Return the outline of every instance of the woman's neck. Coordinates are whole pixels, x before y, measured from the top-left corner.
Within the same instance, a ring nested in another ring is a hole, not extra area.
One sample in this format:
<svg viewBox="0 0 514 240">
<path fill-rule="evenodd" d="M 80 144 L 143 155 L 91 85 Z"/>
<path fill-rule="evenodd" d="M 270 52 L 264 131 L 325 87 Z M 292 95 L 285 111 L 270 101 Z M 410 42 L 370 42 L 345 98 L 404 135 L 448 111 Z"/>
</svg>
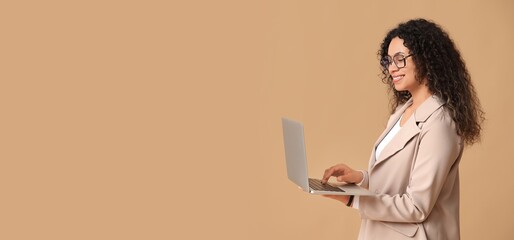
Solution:
<svg viewBox="0 0 514 240">
<path fill-rule="evenodd" d="M 419 106 L 427 99 L 432 96 L 432 94 L 429 90 L 427 85 L 423 84 L 422 84 L 414 91 L 412 91 L 410 92 L 412 97 L 413 102 L 411 106 L 414 110 L 415 109 Z"/>
</svg>

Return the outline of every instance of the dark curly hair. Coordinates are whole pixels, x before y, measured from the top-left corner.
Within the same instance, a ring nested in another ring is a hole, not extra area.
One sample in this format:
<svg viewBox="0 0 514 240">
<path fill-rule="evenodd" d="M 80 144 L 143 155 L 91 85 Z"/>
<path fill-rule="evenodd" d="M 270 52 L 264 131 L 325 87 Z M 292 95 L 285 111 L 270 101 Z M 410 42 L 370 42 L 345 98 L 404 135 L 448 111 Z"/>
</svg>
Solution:
<svg viewBox="0 0 514 240">
<path fill-rule="evenodd" d="M 457 132 L 463 139 L 465 143 L 470 145 L 480 140 L 481 125 L 485 118 L 481 106 L 465 64 L 459 52 L 454 43 L 446 32 L 438 25 L 433 22 L 423 19 L 415 19 L 400 24 L 395 28 L 389 31 L 381 44 L 378 54 L 381 60 L 388 55 L 388 48 L 390 43 L 393 38 L 398 37 L 404 41 L 404 45 L 409 49 L 416 67 L 416 79 L 420 82 L 426 79 L 426 84 L 431 92 L 446 102 L 445 107 L 449 112 L 456 124 Z M 382 81 L 389 86 L 389 91 L 393 93 L 391 101 L 391 110 L 393 111 L 401 104 L 405 103 L 411 96 L 409 92 L 405 91 L 396 91 L 392 82 L 392 78 L 389 73 L 387 68 L 382 65 Z"/>
</svg>

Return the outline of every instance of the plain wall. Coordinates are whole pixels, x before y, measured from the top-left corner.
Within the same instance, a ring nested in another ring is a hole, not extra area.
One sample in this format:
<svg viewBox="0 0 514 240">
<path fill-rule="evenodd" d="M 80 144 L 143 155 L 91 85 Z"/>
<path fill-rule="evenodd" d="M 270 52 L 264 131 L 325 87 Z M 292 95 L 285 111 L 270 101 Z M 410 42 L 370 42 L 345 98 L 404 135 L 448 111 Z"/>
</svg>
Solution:
<svg viewBox="0 0 514 240">
<path fill-rule="evenodd" d="M 25 1 L 1 3 L 0 90 L 0 239 L 356 239 L 360 223 L 358 212 L 332 200 L 306 194 L 297 189 L 286 177 L 280 117 L 287 116 L 304 122 L 310 175 L 320 177 L 326 167 L 342 162 L 361 169 L 366 168 L 373 143 L 385 127 L 389 108 L 386 86 L 380 82 L 377 49 L 386 32 L 402 21 L 417 17 L 431 18 L 449 32 L 464 57 L 486 114 L 482 142 L 466 149 L 461 164 L 461 234 L 463 239 L 513 239 L 514 192 L 513 109 L 514 2 L 506 0 L 484 1 L 402 0 L 380 1 L 291 1 L 279 0 L 257 1 L 103 1 Z"/>
</svg>

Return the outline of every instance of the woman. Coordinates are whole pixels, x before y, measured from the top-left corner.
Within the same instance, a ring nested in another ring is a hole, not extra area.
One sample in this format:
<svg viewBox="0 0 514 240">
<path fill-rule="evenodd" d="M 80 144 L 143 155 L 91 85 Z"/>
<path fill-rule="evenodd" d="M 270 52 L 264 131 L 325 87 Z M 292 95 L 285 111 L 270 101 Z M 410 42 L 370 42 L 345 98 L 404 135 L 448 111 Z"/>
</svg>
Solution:
<svg viewBox="0 0 514 240">
<path fill-rule="evenodd" d="M 391 103 L 392 112 L 386 128 L 373 147 L 368 171 L 357 171 L 344 164 L 333 166 L 325 171 L 322 182 L 326 183 L 330 177 L 336 177 L 338 181 L 358 184 L 374 192 L 376 196 L 326 196 L 340 201 L 359 210 L 362 218 L 359 239 L 459 239 L 459 164 L 465 144 L 470 145 L 478 141 L 480 137 L 483 114 L 468 72 L 459 52 L 450 38 L 437 24 L 423 19 L 416 19 L 401 24 L 386 35 L 379 50 L 384 83 L 388 84 L 393 95 Z"/>
</svg>

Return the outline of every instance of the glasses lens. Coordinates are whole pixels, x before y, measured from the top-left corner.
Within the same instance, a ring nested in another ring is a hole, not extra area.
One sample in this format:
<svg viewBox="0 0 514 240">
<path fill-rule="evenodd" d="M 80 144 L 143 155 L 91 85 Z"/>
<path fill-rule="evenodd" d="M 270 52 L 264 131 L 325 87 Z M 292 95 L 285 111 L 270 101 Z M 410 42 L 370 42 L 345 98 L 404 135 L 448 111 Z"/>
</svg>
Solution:
<svg viewBox="0 0 514 240">
<path fill-rule="evenodd" d="M 405 65 L 405 60 L 406 60 L 404 56 L 402 55 L 395 55 L 393 60 L 395 64 L 398 68 L 402 68 L 405 67 L 406 63 Z"/>
</svg>

